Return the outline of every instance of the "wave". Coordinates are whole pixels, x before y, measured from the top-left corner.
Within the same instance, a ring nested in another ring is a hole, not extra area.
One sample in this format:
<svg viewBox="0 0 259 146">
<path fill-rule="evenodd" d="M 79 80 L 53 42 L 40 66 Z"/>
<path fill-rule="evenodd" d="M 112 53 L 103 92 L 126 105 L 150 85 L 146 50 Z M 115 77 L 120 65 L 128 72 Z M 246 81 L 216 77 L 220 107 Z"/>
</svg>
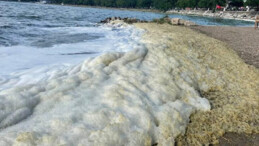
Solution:
<svg viewBox="0 0 259 146">
<path fill-rule="evenodd" d="M 135 48 L 139 45 L 138 41 L 142 33 L 142 32 L 132 27 L 118 26 L 119 27 L 105 25 L 104 26 L 88 27 L 77 27 L 43 28 L 39 30 L 41 31 L 48 32 L 48 34 L 39 38 L 39 39 L 32 34 L 33 41 L 24 40 L 23 43 L 26 45 L 21 45 L 5 47 L 0 47 L 0 56 L 1 54 L 0 62 L 1 70 L 0 75 L 7 75 L 13 72 L 20 72 L 24 70 L 24 69 L 39 68 L 43 66 L 47 66 L 67 64 L 77 64 L 88 58 L 97 56 L 105 52 L 109 52 L 113 51 L 120 52 L 125 52 Z M 94 53 L 85 53 L 87 52 L 96 52 Z"/>
</svg>

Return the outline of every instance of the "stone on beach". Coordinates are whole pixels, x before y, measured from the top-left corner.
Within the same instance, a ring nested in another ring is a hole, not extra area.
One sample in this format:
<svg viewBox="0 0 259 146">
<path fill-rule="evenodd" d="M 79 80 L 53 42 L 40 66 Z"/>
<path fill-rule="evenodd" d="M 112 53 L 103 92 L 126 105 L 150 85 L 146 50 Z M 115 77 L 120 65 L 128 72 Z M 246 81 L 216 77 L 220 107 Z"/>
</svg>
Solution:
<svg viewBox="0 0 259 146">
<path fill-rule="evenodd" d="M 191 21 L 186 20 L 178 18 L 172 18 L 171 20 L 171 24 L 176 25 L 192 26 L 198 25 L 197 24 Z"/>
<path fill-rule="evenodd" d="M 109 23 L 113 21 L 119 21 L 119 20 L 129 24 L 141 22 L 141 23 L 146 22 L 148 21 L 145 21 L 134 18 L 124 17 L 126 18 L 116 17 L 109 17 L 105 19 L 99 22 L 102 23 Z"/>
<path fill-rule="evenodd" d="M 179 23 L 180 19 L 178 18 L 172 18 L 171 21 L 172 24 L 175 25 L 179 25 Z"/>
</svg>

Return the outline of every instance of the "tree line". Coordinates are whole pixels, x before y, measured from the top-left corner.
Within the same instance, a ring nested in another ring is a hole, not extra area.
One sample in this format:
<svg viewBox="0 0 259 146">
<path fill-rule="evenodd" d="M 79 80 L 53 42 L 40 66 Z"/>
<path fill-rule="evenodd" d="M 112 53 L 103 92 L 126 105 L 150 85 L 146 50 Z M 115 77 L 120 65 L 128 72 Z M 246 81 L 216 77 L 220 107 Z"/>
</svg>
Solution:
<svg viewBox="0 0 259 146">
<path fill-rule="evenodd" d="M 130 8 L 145 8 L 150 9 L 148 8 L 158 9 L 164 11 L 174 8 L 187 8 L 185 7 L 194 8 L 206 8 L 215 9 L 216 5 L 225 6 L 227 2 L 228 3 L 233 6 L 239 7 L 249 5 L 247 6 L 251 6 L 259 8 L 259 0 L 247 0 L 245 3 L 244 0 L 46 0 L 52 3 L 60 3 L 76 5 L 81 5 L 98 6 L 109 7 Z M 27 0 L 21 0 L 24 1 L 29 1 Z M 34 1 L 36 0 L 32 0 L 30 1 Z"/>
</svg>

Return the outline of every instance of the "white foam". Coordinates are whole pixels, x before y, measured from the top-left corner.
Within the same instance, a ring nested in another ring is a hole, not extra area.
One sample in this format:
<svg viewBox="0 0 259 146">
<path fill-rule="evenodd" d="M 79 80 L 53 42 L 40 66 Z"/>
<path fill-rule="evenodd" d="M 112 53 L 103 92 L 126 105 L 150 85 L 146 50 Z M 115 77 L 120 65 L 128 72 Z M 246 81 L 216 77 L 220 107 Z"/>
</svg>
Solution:
<svg viewBox="0 0 259 146">
<path fill-rule="evenodd" d="M 99 145 L 111 146 L 118 145 L 151 145 L 155 143 L 166 146 L 174 144 L 174 140 L 177 135 L 184 133 L 189 120 L 189 116 L 197 110 L 209 110 L 210 106 L 208 101 L 200 96 L 192 85 L 195 81 L 190 77 L 177 74 L 172 74 L 171 71 L 179 65 L 178 61 L 171 57 L 167 56 L 165 51 L 157 46 L 152 46 L 146 47 L 145 42 L 131 51 L 125 53 L 121 52 L 107 53 L 97 57 L 88 59 L 80 64 L 53 71 L 49 70 L 44 77 L 35 83 L 12 86 L 8 85 L 0 92 L 0 145 Z M 11 83 L 11 79 L 2 83 L 1 87 Z M 37 78 L 37 73 L 31 76 Z M 22 73 L 23 77 L 27 73 Z M 17 74 L 17 78 L 22 76 Z M 17 84 L 16 80 L 13 84 Z"/>
<path fill-rule="evenodd" d="M 116 27 L 116 31 L 113 27 L 109 26 L 105 26 L 93 27 L 86 27 L 48 28 L 41 28 L 54 33 L 69 34 L 77 34 L 84 33 L 91 34 L 93 33 L 103 37 L 93 40 L 87 40 L 82 42 L 69 44 L 61 44 L 46 48 L 36 48 L 32 46 L 18 46 L 4 47 L 0 47 L 0 64 L 1 68 L 0 75 L 7 75 L 13 72 L 18 72 L 29 69 L 38 67 L 47 66 L 67 64 L 77 64 L 88 58 L 97 56 L 105 52 L 115 51 L 120 52 L 125 52 L 135 48 L 139 45 L 137 43 L 142 33 L 131 27 Z"/>
</svg>

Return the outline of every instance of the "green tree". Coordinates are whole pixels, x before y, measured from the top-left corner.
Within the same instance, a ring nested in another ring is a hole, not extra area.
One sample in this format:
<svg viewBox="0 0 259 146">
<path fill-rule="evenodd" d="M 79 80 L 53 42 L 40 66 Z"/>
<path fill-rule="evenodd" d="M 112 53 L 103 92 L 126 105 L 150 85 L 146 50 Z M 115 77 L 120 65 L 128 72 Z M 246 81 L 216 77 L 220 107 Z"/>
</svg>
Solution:
<svg viewBox="0 0 259 146">
<path fill-rule="evenodd" d="M 259 0 L 247 0 L 245 4 L 249 6 L 256 7 L 258 12 L 259 10 Z"/>
<path fill-rule="evenodd" d="M 215 10 L 216 5 L 225 6 L 226 2 L 225 0 L 200 0 L 198 4 L 199 7 L 204 8 L 209 8 Z"/>
<path fill-rule="evenodd" d="M 198 6 L 198 4 L 199 0 L 178 0 L 176 5 L 181 8 L 186 8 L 187 7 L 194 8 Z"/>
<path fill-rule="evenodd" d="M 199 7 L 202 8 L 209 8 L 213 7 L 214 3 L 213 5 L 213 0 L 200 0 L 198 4 Z"/>
<path fill-rule="evenodd" d="M 66 4 L 77 4 L 78 1 L 70 0 L 64 0 L 62 1 Z"/>
<path fill-rule="evenodd" d="M 135 8 L 137 4 L 137 0 L 127 0 L 129 8 L 130 7 L 131 8 Z"/>
<path fill-rule="evenodd" d="M 175 7 L 176 0 L 153 0 L 153 7 L 157 9 L 159 9 L 165 11 L 166 11 L 173 8 L 174 7 Z"/>
<path fill-rule="evenodd" d="M 126 1 L 124 0 L 116 0 L 116 6 L 119 7 L 125 7 L 126 5 Z"/>
<path fill-rule="evenodd" d="M 92 0 L 86 0 L 85 6 L 86 5 L 92 5 L 90 6 L 94 5 L 94 1 Z"/>
<path fill-rule="evenodd" d="M 94 5 L 99 6 L 100 6 L 100 0 L 93 0 Z"/>
<path fill-rule="evenodd" d="M 105 0 L 105 6 L 108 7 L 115 7 L 116 5 L 116 0 Z"/>
<path fill-rule="evenodd" d="M 232 0 L 230 3 L 230 5 L 238 7 L 240 7 L 244 5 L 244 1 L 242 0 Z"/>
<path fill-rule="evenodd" d="M 139 8 L 150 8 L 152 4 L 152 0 L 137 0 L 137 5 L 135 5 Z"/>
<path fill-rule="evenodd" d="M 187 3 L 188 0 L 178 0 L 176 4 L 177 6 L 181 8 L 185 8 L 189 6 L 187 6 L 188 4 L 187 5 L 188 1 Z"/>
</svg>

